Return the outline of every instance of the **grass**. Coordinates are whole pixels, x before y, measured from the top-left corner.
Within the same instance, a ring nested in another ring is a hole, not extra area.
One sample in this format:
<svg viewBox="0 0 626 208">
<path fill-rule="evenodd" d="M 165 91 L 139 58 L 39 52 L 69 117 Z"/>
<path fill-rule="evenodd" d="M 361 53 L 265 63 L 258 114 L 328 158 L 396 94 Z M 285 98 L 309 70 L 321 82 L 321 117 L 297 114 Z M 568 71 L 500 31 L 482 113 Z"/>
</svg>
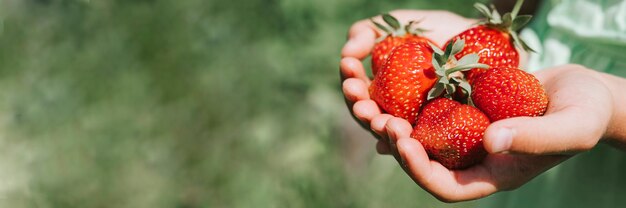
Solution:
<svg viewBox="0 0 626 208">
<path fill-rule="evenodd" d="M 0 207 L 384 207 L 435 207 L 450 206 L 439 202 L 417 186 L 403 173 L 392 158 L 374 154 L 373 140 L 352 121 L 343 103 L 338 78 L 339 51 L 351 22 L 397 8 L 447 9 L 469 17 L 471 2 L 450 0 L 440 1 L 361 1 L 235 0 L 229 1 L 109 0 L 1 0 L 2 32 L 0 36 L 0 176 Z M 451 207 L 473 206 L 467 203 Z"/>
</svg>

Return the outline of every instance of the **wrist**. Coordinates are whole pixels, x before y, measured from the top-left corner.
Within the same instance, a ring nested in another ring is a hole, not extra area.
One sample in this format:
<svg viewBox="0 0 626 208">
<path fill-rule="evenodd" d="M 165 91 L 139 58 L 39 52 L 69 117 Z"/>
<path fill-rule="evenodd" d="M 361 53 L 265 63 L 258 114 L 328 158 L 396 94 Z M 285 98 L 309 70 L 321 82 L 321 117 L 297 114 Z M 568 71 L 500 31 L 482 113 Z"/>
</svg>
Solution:
<svg viewBox="0 0 626 208">
<path fill-rule="evenodd" d="M 612 101 L 612 116 L 606 131 L 603 137 L 603 140 L 622 149 L 626 150 L 626 108 L 623 107 L 624 103 L 626 103 L 626 94 L 623 93 L 626 92 L 626 79 L 618 77 L 604 73 L 594 71 L 597 77 L 603 82 L 610 92 Z"/>
</svg>

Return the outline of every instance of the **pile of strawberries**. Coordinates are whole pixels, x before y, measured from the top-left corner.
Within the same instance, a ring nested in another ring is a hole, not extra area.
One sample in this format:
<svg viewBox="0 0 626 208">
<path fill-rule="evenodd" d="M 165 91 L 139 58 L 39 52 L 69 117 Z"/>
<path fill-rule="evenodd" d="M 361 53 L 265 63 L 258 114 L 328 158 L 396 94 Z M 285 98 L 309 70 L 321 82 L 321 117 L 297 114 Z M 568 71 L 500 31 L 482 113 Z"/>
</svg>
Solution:
<svg viewBox="0 0 626 208">
<path fill-rule="evenodd" d="M 515 45 L 526 50 L 531 50 L 517 35 L 516 31 L 530 21 L 530 15 L 517 15 L 522 1 L 518 1 L 513 11 L 502 16 L 494 8 L 479 4 L 474 5 L 487 19 L 452 38 L 441 50 L 435 43 L 421 35 L 422 30 L 414 29 L 415 21 L 403 26 L 393 17 L 387 14 L 383 15 L 384 24 L 371 21 L 387 34 L 379 39 L 372 52 L 372 68 L 374 79 L 369 90 L 372 99 L 387 113 L 408 120 L 414 127 L 411 137 L 419 140 L 431 157 L 449 169 L 459 169 L 466 168 L 482 161 L 487 154 L 483 147 L 482 140 L 485 130 L 490 123 L 503 119 L 521 116 L 542 116 L 546 110 L 548 102 L 547 94 L 540 83 L 534 76 L 519 69 L 519 56 Z"/>
</svg>

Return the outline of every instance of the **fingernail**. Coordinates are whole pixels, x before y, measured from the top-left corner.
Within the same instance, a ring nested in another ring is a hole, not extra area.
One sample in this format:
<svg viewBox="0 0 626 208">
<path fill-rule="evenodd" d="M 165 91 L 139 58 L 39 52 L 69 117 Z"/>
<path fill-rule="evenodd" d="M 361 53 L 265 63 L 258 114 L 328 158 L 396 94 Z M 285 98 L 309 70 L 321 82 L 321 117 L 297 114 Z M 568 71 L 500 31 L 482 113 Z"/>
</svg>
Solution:
<svg viewBox="0 0 626 208">
<path fill-rule="evenodd" d="M 499 128 L 501 129 L 497 130 L 495 139 L 493 143 L 492 144 L 492 148 L 493 152 L 496 153 L 506 151 L 511 147 L 513 133 L 511 129 L 505 128 Z"/>
</svg>

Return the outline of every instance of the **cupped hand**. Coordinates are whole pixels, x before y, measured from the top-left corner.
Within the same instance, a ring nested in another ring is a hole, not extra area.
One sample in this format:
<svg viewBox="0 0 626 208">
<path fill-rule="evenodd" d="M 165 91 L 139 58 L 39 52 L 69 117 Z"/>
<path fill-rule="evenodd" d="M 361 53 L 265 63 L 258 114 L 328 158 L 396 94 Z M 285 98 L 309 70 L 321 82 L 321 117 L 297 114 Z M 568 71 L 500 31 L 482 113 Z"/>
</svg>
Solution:
<svg viewBox="0 0 626 208">
<path fill-rule="evenodd" d="M 370 130 L 376 138 L 380 139 L 377 145 L 378 152 L 382 154 L 386 154 L 390 152 L 387 140 L 387 134 L 385 125 L 392 116 L 383 112 L 374 101 L 370 99 L 368 89 L 371 82 L 361 61 L 368 56 L 374 46 L 376 38 L 382 34 L 370 21 L 368 18 L 357 22 L 350 28 L 348 38 L 341 52 L 342 58 L 340 65 L 342 88 L 348 108 L 350 109 L 354 118 L 366 129 Z M 398 10 L 389 13 L 395 17 L 403 24 L 405 24 L 412 20 L 421 20 L 419 27 L 428 30 L 424 35 L 439 45 L 443 45 L 446 41 L 472 25 L 477 20 L 468 19 L 446 11 L 428 11 L 406 10 Z M 382 21 L 380 16 L 372 18 L 376 21 Z M 444 22 L 447 24 L 440 24 Z"/>
<path fill-rule="evenodd" d="M 546 115 L 539 117 L 519 117 L 501 120 L 493 123 L 486 130 L 483 143 L 489 154 L 482 163 L 463 170 L 449 170 L 436 161 L 430 160 L 422 145 L 417 140 L 410 138 L 411 126 L 406 120 L 398 118 L 390 118 L 385 126 L 392 150 L 406 172 L 416 183 L 442 201 L 449 202 L 463 201 L 481 198 L 499 191 L 515 189 L 545 171 L 553 167 L 577 153 L 593 148 L 603 137 L 611 119 L 614 104 L 611 93 L 597 72 L 575 65 L 565 65 L 541 71 L 535 74 L 545 87 L 550 101 Z"/>
</svg>

